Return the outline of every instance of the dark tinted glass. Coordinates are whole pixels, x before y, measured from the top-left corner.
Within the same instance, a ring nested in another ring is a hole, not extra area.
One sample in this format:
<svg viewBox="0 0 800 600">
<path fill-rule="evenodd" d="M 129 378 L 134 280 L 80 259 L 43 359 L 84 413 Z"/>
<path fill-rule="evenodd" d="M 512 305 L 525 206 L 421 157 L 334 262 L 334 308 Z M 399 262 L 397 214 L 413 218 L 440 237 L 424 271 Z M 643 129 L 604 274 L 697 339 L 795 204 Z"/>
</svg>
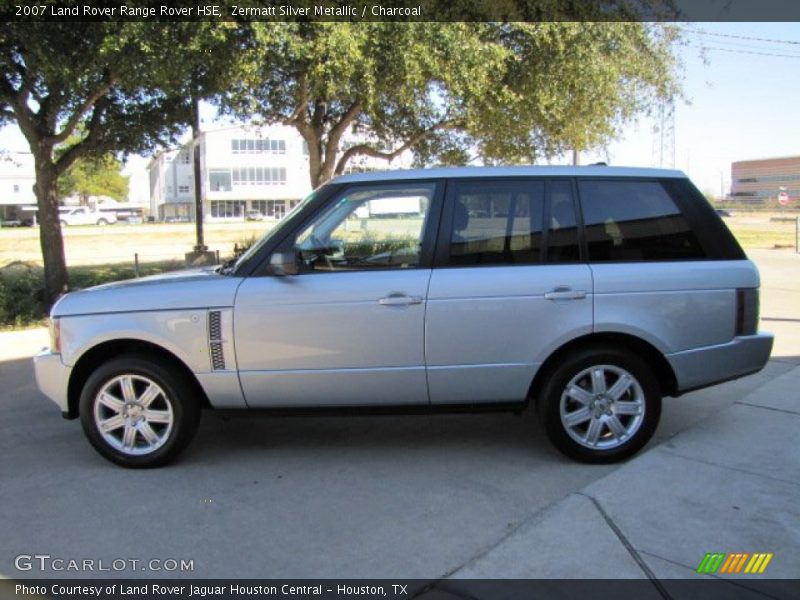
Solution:
<svg viewBox="0 0 800 600">
<path fill-rule="evenodd" d="M 538 263 L 540 259 L 544 200 L 544 182 L 459 182 L 454 197 L 451 241 L 450 246 L 450 264 L 459 265 L 502 264 L 525 264 Z"/>
<path fill-rule="evenodd" d="M 550 204 L 547 243 L 546 261 L 550 263 L 567 262 L 575 262 L 579 260 L 578 232 L 575 208 L 572 191 L 571 181 L 553 181 L 550 186 Z"/>
<path fill-rule="evenodd" d="M 590 261 L 619 261 L 674 260 L 704 258 L 704 252 L 688 222 L 660 183 L 630 180 L 626 181 L 579 181 L 579 190 L 584 219 Z"/>
</svg>

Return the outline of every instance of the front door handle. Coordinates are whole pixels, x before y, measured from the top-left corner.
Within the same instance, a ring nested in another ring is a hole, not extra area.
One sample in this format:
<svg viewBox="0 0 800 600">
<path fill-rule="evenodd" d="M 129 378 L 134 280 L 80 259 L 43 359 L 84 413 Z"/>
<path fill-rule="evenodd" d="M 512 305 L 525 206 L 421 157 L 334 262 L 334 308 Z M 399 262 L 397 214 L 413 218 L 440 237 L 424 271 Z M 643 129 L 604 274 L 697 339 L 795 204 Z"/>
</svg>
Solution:
<svg viewBox="0 0 800 600">
<path fill-rule="evenodd" d="M 406 306 L 410 305 L 421 304 L 423 300 L 421 297 L 417 296 L 395 295 L 393 294 L 386 297 L 379 299 L 378 304 L 386 306 Z"/>
<path fill-rule="evenodd" d="M 587 292 L 582 290 L 573 290 L 567 286 L 559 286 L 544 294 L 544 298 L 550 300 L 574 300 L 585 299 L 587 295 Z"/>
</svg>

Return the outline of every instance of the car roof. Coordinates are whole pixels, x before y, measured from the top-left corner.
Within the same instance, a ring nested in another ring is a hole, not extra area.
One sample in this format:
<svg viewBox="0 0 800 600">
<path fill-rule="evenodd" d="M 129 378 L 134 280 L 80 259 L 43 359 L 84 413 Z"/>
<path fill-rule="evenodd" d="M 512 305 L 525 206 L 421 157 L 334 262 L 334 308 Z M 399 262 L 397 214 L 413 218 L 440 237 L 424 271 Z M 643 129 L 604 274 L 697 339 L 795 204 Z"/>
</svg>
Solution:
<svg viewBox="0 0 800 600">
<path fill-rule="evenodd" d="M 631 167 L 612 167 L 597 165 L 590 166 L 517 166 L 495 167 L 456 167 L 404 170 L 379 171 L 349 174 L 333 178 L 332 183 L 346 183 L 446 178 L 508 177 L 528 177 L 532 176 L 545 177 L 636 177 L 659 178 L 687 178 L 683 171 L 666 169 Z"/>
</svg>

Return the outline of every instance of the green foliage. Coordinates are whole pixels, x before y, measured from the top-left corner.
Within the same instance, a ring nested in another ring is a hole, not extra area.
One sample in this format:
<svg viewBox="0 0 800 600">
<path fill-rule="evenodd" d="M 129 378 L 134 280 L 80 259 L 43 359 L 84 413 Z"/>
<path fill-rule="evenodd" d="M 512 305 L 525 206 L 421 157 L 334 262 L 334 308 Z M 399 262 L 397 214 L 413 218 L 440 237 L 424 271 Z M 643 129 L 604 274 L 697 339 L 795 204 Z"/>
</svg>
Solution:
<svg viewBox="0 0 800 600">
<path fill-rule="evenodd" d="M 119 201 L 123 200 L 128 197 L 129 185 L 128 177 L 121 174 L 122 163 L 110 153 L 100 158 L 86 157 L 77 159 L 58 180 L 58 193 L 60 198 L 78 194 L 83 204 L 91 196 L 107 196 Z"/>
<path fill-rule="evenodd" d="M 548 10 L 559 10 L 560 22 L 374 22 L 252 23 L 243 39 L 239 62 L 240 76 L 217 100 L 225 111 L 247 118 L 255 116 L 267 122 L 293 125 L 308 143 L 312 184 L 316 185 L 343 171 L 355 156 L 392 159 L 406 149 L 413 150 L 418 164 L 454 164 L 476 155 L 486 162 L 528 162 L 572 149 L 584 150 L 607 143 L 618 134 L 620 126 L 662 99 L 677 94 L 676 63 L 672 50 L 679 37 L 674 26 L 639 22 L 570 22 L 572 3 L 549 2 Z M 581 8 L 575 8 L 574 21 L 585 16 Z M 344 134 L 355 134 L 354 138 L 345 145 Z"/>
<path fill-rule="evenodd" d="M 40 270 L 23 264 L 17 263 L 0 270 L 0 327 L 18 327 L 35 323 L 44 319 L 46 315 L 43 300 L 44 285 Z"/>
</svg>

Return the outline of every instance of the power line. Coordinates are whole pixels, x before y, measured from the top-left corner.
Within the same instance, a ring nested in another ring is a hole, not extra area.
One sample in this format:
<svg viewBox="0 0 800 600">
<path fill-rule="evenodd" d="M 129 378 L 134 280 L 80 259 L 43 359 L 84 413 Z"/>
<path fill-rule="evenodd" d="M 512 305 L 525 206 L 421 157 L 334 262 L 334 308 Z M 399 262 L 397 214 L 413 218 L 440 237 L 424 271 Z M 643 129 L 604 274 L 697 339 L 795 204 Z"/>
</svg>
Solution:
<svg viewBox="0 0 800 600">
<path fill-rule="evenodd" d="M 701 45 L 697 45 L 695 46 L 701 49 L 715 51 L 720 51 L 738 54 L 743 54 L 767 56 L 774 57 L 791 58 L 800 59 L 800 54 L 783 54 L 745 50 L 726 48 L 716 47 Z"/>
<path fill-rule="evenodd" d="M 740 35 L 711 32 L 700 29 L 695 29 L 690 32 L 694 33 L 711 36 L 746 40 L 753 41 L 757 41 L 777 44 L 800 45 L 800 41 L 792 40 L 788 40 L 774 39 Z"/>
</svg>

